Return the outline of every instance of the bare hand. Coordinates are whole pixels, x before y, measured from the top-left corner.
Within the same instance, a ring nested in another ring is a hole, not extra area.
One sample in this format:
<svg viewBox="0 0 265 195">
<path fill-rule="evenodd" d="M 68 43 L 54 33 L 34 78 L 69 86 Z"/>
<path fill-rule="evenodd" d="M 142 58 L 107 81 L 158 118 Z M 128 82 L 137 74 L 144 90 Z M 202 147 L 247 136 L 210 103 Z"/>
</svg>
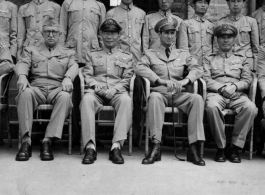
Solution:
<svg viewBox="0 0 265 195">
<path fill-rule="evenodd" d="M 17 87 L 18 89 L 23 91 L 28 87 L 30 87 L 30 85 L 26 76 L 24 75 L 20 75 L 17 82 Z"/>
<path fill-rule="evenodd" d="M 106 93 L 105 97 L 108 99 L 112 99 L 117 92 L 117 90 L 113 88 L 109 89 L 106 91 Z"/>
<path fill-rule="evenodd" d="M 236 86 L 234 85 L 229 85 L 225 87 L 222 91 L 222 95 L 226 97 L 232 97 L 236 91 Z"/>
<path fill-rule="evenodd" d="M 70 78 L 66 77 L 65 77 L 62 82 L 62 85 L 63 91 L 71 92 L 73 89 L 73 84 Z"/>
<path fill-rule="evenodd" d="M 100 96 L 105 96 L 106 93 L 105 92 L 100 85 L 95 85 L 95 93 Z"/>
</svg>

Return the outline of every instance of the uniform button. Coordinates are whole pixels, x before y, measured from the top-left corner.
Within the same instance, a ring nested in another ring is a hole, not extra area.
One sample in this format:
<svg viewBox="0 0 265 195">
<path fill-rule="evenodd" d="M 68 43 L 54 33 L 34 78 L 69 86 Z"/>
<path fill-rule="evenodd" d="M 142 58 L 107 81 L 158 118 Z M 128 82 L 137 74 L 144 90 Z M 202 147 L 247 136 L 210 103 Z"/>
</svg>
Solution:
<svg viewBox="0 0 265 195">
<path fill-rule="evenodd" d="M 85 28 L 83 28 L 83 31 L 85 31 Z"/>
<path fill-rule="evenodd" d="M 85 20 L 85 17 L 82 19 Z"/>
<path fill-rule="evenodd" d="M 39 20 L 35 21 L 38 23 L 39 23 Z"/>
<path fill-rule="evenodd" d="M 127 27 L 130 29 L 131 29 L 131 26 Z"/>
<path fill-rule="evenodd" d="M 35 40 L 35 42 L 38 42 L 38 40 Z"/>
<path fill-rule="evenodd" d="M 107 61 L 110 62 L 109 58 Z"/>
<path fill-rule="evenodd" d="M 111 68 L 108 68 L 108 72 L 110 69 Z"/>
<path fill-rule="evenodd" d="M 201 53 L 204 55 L 205 55 L 205 53 Z"/>
<path fill-rule="evenodd" d="M 128 20 L 132 19 L 130 18 L 129 16 Z"/>
<path fill-rule="evenodd" d="M 87 40 L 83 39 L 83 43 L 84 42 Z"/>
<path fill-rule="evenodd" d="M 130 38 L 133 36 L 129 35 Z"/>
<path fill-rule="evenodd" d="M 82 8 L 85 10 L 85 7 Z"/>
<path fill-rule="evenodd" d="M 40 14 L 40 11 L 36 12 L 39 14 Z"/>
<path fill-rule="evenodd" d="M 109 77 L 106 78 L 109 79 Z"/>
<path fill-rule="evenodd" d="M 132 47 L 132 45 L 128 45 L 131 47 Z"/>
</svg>

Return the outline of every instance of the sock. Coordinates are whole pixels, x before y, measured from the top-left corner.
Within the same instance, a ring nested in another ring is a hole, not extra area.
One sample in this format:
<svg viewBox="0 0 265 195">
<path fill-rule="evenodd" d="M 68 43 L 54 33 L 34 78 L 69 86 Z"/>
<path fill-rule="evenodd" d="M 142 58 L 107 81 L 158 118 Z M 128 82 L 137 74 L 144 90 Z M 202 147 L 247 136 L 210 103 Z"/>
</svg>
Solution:
<svg viewBox="0 0 265 195">
<path fill-rule="evenodd" d="M 87 145 L 86 144 L 86 149 L 90 148 L 95 150 L 96 152 L 96 150 L 95 146 L 93 142 L 89 141 Z"/>
<path fill-rule="evenodd" d="M 113 143 L 113 144 L 111 148 L 112 151 L 115 147 L 116 148 L 120 149 L 121 147 L 121 146 L 120 142 L 117 142 Z"/>
<path fill-rule="evenodd" d="M 51 138 L 45 137 L 42 142 L 43 143 L 46 141 L 50 143 L 51 145 Z"/>
<path fill-rule="evenodd" d="M 31 144 L 31 139 L 27 133 L 22 139 L 22 143 L 23 143 L 27 142 L 30 146 Z"/>
</svg>

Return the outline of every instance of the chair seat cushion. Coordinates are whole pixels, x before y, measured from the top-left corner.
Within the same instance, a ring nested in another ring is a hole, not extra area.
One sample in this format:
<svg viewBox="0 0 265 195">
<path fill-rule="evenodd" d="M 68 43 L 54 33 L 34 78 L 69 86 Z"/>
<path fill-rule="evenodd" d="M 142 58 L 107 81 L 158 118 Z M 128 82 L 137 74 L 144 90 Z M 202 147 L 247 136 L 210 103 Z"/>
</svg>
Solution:
<svg viewBox="0 0 265 195">
<path fill-rule="evenodd" d="M 43 104 L 38 106 L 38 110 L 53 110 L 53 105 L 47 104 Z"/>
</svg>

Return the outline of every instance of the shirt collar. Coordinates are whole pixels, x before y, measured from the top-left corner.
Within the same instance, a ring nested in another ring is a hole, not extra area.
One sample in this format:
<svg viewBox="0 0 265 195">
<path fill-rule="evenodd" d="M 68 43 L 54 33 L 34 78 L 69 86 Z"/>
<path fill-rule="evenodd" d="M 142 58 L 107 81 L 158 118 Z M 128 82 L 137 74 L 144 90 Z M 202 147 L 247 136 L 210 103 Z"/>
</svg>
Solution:
<svg viewBox="0 0 265 195">
<path fill-rule="evenodd" d="M 108 54 L 110 55 L 115 53 L 118 49 L 118 47 L 117 46 L 111 49 L 107 48 L 103 46 L 103 50 Z"/>
<path fill-rule="evenodd" d="M 167 48 L 162 45 L 160 45 L 159 48 L 160 49 L 165 52 L 166 49 Z M 172 51 L 173 47 L 174 44 L 173 44 L 169 47 L 170 53 Z"/>
<path fill-rule="evenodd" d="M 218 54 L 223 58 L 228 58 L 232 56 L 234 54 L 232 50 L 231 50 L 228 52 L 223 52 L 220 50 L 219 49 Z"/>
<path fill-rule="evenodd" d="M 238 21 L 243 15 L 241 12 L 239 15 L 235 16 L 230 14 L 229 17 L 232 21 Z"/>
<path fill-rule="evenodd" d="M 159 14 L 163 17 L 169 17 L 171 14 L 171 10 L 169 10 L 166 12 L 165 12 L 160 9 L 159 12 Z"/>
<path fill-rule="evenodd" d="M 134 6 L 132 2 L 129 6 L 128 6 L 124 4 L 121 2 L 119 6 L 124 9 L 127 10 L 131 10 Z"/>
<path fill-rule="evenodd" d="M 33 2 L 37 4 L 41 4 L 45 2 L 46 1 L 48 0 L 32 0 Z"/>
<path fill-rule="evenodd" d="M 206 20 L 205 16 L 201 17 L 196 14 L 194 14 L 192 18 L 198 21 L 199 22 L 205 22 Z"/>
</svg>

